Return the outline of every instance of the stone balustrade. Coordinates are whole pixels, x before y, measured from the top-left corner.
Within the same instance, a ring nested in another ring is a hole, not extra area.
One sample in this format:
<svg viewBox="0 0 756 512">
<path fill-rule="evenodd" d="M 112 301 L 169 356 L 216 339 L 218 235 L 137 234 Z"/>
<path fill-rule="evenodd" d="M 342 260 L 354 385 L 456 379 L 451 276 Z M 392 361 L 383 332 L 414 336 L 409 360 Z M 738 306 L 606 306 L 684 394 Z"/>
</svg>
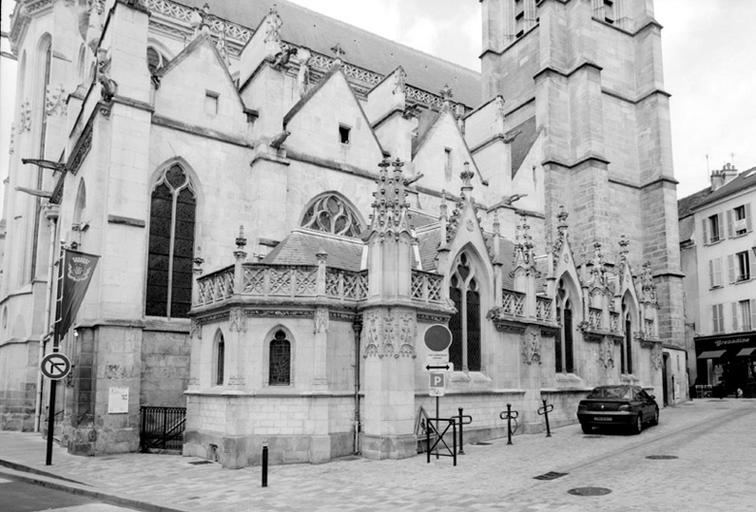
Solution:
<svg viewBox="0 0 756 512">
<path fill-rule="evenodd" d="M 526 294 L 508 290 L 504 290 L 502 294 L 502 313 L 509 315 L 522 317 L 525 316 L 525 302 Z"/>
<path fill-rule="evenodd" d="M 547 322 L 552 322 L 552 304 L 553 300 L 550 298 L 544 297 L 536 297 L 536 316 L 537 320 Z"/>
<path fill-rule="evenodd" d="M 322 296 L 344 302 L 358 302 L 366 299 L 368 295 L 368 276 L 366 270 L 352 271 L 315 265 L 283 265 L 252 263 L 243 263 L 238 266 L 230 266 L 199 277 L 196 284 L 198 291 L 194 307 L 211 305 L 230 298 L 235 294 L 247 297 L 274 298 L 313 298 Z M 443 292 L 443 276 L 418 270 L 412 270 L 411 296 L 413 301 L 438 304 L 443 303 L 445 296 Z M 522 311 L 522 297 L 518 306 Z M 238 282 L 236 272 L 241 272 Z"/>
</svg>

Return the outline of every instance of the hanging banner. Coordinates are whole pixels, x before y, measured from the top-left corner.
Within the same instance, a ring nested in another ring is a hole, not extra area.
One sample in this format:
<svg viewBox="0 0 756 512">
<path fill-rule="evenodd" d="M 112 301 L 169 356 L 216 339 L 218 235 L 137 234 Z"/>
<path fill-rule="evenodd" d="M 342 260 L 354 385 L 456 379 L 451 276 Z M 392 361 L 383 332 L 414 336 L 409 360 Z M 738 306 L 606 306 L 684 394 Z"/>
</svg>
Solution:
<svg viewBox="0 0 756 512">
<path fill-rule="evenodd" d="M 92 255 L 65 249 L 60 263 L 56 309 L 56 320 L 54 328 L 55 340 L 61 340 L 71 326 L 85 295 L 100 256 Z"/>
</svg>

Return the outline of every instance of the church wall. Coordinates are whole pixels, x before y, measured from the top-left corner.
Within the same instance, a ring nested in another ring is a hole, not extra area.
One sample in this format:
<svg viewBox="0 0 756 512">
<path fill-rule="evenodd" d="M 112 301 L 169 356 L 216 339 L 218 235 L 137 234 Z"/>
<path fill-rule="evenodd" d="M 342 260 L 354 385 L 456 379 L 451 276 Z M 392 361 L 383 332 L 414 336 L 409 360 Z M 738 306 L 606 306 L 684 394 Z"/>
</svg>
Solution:
<svg viewBox="0 0 756 512">
<path fill-rule="evenodd" d="M 509 46 L 507 52 L 500 55 L 489 52 L 481 58 L 481 67 L 483 78 L 483 98 L 490 98 L 498 94 L 503 96 L 509 106 L 518 105 L 533 96 L 533 76 L 541 69 L 538 56 L 540 50 L 539 27 L 534 29 Z"/>
<path fill-rule="evenodd" d="M 609 178 L 621 180 L 632 184 L 639 185 L 638 166 L 638 144 L 636 126 L 635 106 L 630 103 L 602 93 L 602 101 L 604 117 L 604 143 L 606 150 L 606 156 L 609 161 Z M 635 215 L 638 210 L 631 210 Z M 605 76 L 602 71 L 602 81 Z"/>
<path fill-rule="evenodd" d="M 636 272 L 640 270 L 641 266 L 645 261 L 642 257 L 643 249 L 641 239 L 644 229 L 641 218 L 637 213 L 641 207 L 641 191 L 633 187 L 610 182 L 609 186 L 610 196 L 610 218 L 619 219 L 618 229 L 613 230 L 608 239 L 608 244 L 602 248 L 603 254 L 608 257 L 610 261 L 617 261 L 618 241 L 623 233 L 632 241 L 627 247 L 629 251 L 628 258 Z"/>
<path fill-rule="evenodd" d="M 31 431 L 34 427 L 36 381 L 38 372 L 38 341 L 34 340 L 33 342 L 6 342 L 0 346 L 0 400 L 0 429 L 7 430 Z"/>
<path fill-rule="evenodd" d="M 425 174 L 418 184 L 439 191 L 443 189 L 456 192 L 462 184 L 459 176 L 464 167 L 464 162 L 468 161 L 472 167 L 473 163 L 451 113 L 441 113 L 441 117 L 430 130 L 428 137 L 413 158 L 413 164 L 416 172 Z M 451 158 L 450 175 L 445 175 L 446 161 L 445 148 L 451 149 Z M 475 182 L 477 188 L 480 182 L 476 172 Z"/>
<path fill-rule="evenodd" d="M 153 331 L 145 329 L 143 336 L 141 363 L 140 405 L 151 406 L 167 406 L 172 407 L 183 406 L 185 402 L 184 392 L 187 387 L 189 376 L 190 341 L 185 332 L 168 332 L 160 330 Z"/>
<path fill-rule="evenodd" d="M 592 20 L 591 33 L 593 46 L 596 50 L 597 63 L 602 67 L 601 75 L 602 81 L 602 87 L 632 99 L 636 99 L 636 39 L 628 34 L 620 31 L 616 28 L 601 21 Z"/>
</svg>

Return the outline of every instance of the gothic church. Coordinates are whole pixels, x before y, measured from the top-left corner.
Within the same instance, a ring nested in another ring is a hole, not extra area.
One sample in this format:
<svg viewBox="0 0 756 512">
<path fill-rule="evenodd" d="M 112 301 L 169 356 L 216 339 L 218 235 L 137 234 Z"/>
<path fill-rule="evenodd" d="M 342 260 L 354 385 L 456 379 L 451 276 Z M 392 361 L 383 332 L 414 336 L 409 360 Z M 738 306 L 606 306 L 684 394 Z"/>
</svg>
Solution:
<svg viewBox="0 0 756 512">
<path fill-rule="evenodd" d="M 669 120 L 669 95 L 663 88 L 660 27 L 649 0 L 482 0 L 482 73 L 471 71 L 284 1 L 175 0 L 18 0 L 9 33 L 18 63 L 17 101 L 3 219 L 0 352 L 0 428 L 31 430 L 43 424 L 49 380 L 39 377 L 39 358 L 49 351 L 57 253 L 62 244 L 102 257 L 63 350 L 75 365 L 70 377 L 58 382 L 57 433 L 70 452 L 89 455 L 138 450 L 141 406 L 187 407 L 182 451 L 236 468 L 258 463 L 261 444 L 268 443 L 273 462 L 319 462 L 355 452 L 371 458 L 402 458 L 417 453 L 419 410 L 431 411 L 423 336 L 430 325 L 445 324 L 453 334 L 448 356 L 452 365 L 440 414 L 450 416 L 460 407 L 473 418 L 466 439 L 496 437 L 507 431 L 498 414 L 509 403 L 518 410 L 524 431 L 542 429 L 536 410 L 543 398 L 555 405 L 554 424 L 574 423 L 577 403 L 596 384 L 639 384 L 667 403 L 666 382 L 680 368 L 665 368 L 663 354 L 683 344 L 682 293 Z M 125 403 L 124 410 L 113 406 L 114 393 Z"/>
</svg>

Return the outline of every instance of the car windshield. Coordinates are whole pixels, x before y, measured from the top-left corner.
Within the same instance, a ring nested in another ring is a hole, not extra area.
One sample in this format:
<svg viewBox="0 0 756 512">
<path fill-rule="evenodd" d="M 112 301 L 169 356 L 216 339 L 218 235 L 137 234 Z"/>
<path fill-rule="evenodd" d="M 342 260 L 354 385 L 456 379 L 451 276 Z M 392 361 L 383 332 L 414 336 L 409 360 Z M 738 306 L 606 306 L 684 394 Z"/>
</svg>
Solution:
<svg viewBox="0 0 756 512">
<path fill-rule="evenodd" d="M 622 399 L 632 399 L 632 392 L 630 386 L 616 386 L 614 387 L 602 387 L 596 388 L 590 392 L 587 398 L 593 398 L 591 399 L 599 398 Z"/>
</svg>

